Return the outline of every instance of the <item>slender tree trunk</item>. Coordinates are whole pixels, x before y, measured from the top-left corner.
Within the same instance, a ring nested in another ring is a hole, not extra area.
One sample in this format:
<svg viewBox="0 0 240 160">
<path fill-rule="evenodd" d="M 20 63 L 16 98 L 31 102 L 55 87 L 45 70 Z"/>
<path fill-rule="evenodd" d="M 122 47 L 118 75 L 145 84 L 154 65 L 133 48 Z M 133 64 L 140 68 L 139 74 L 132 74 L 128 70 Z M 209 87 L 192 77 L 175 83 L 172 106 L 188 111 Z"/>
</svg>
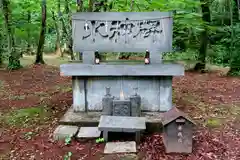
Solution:
<svg viewBox="0 0 240 160">
<path fill-rule="evenodd" d="M 77 12 L 83 12 L 83 0 L 77 0 Z"/>
<path fill-rule="evenodd" d="M 14 29 L 12 25 L 11 13 L 10 6 L 10 1 L 8 0 L 2 0 L 3 12 L 5 21 L 5 25 L 7 30 L 8 42 L 8 51 L 10 55 L 9 58 L 8 70 L 9 69 L 13 70 L 18 69 L 22 67 L 20 63 L 20 56 L 16 51 L 14 39 L 13 32 L 14 34 Z"/>
<path fill-rule="evenodd" d="M 3 63 L 3 39 L 2 41 L 3 37 L 1 32 L 0 35 L 0 67 Z"/>
<path fill-rule="evenodd" d="M 228 75 L 232 76 L 239 75 L 240 75 L 240 58 L 238 50 L 235 47 L 235 46 L 234 42 L 236 41 L 235 38 L 235 30 L 233 24 L 234 26 L 234 16 L 236 19 L 236 16 L 235 14 L 238 14 L 238 12 L 234 12 L 232 2 L 231 0 L 227 1 L 229 2 L 230 10 L 230 14 L 231 30 L 231 36 L 230 53 L 230 59 L 231 57 L 230 64 L 230 69 L 228 73 Z M 238 43 L 240 42 L 235 42 Z M 236 20 L 235 18 L 235 22 Z"/>
<path fill-rule="evenodd" d="M 54 22 L 57 35 L 56 44 L 56 54 L 62 57 L 63 57 L 62 50 L 61 52 L 60 39 L 60 33 L 58 23 L 56 19 L 56 17 L 54 11 L 52 11 L 52 18 Z"/>
<path fill-rule="evenodd" d="M 93 5 L 93 0 L 88 0 L 88 12 L 92 12 L 93 11 L 93 7 L 94 3 Z"/>
<path fill-rule="evenodd" d="M 102 0 L 94 3 L 93 12 L 101 12 L 102 8 L 104 12 L 108 12 L 107 11 L 112 9 L 112 7 L 113 1 L 109 2 L 109 6 L 108 3 L 108 1 L 106 0 Z M 90 3 L 92 3 L 91 1 Z"/>
<path fill-rule="evenodd" d="M 83 0 L 77 0 L 77 8 L 76 12 L 83 12 Z M 76 54 L 78 55 L 77 58 L 79 60 L 83 59 L 82 58 L 82 53 L 81 52 Z"/>
<path fill-rule="evenodd" d="M 0 48 L 0 67 L 3 63 L 3 57 L 2 52 L 2 48 Z"/>
<path fill-rule="evenodd" d="M 4 33 L 0 32 L 0 68 L 3 63 L 3 34 Z M 1 32 L 3 28 L 0 28 L 0 30 Z M 0 2 L 0 4 L 1 4 L 1 3 Z M 1 12 L 0 11 L 0 13 L 1 13 Z"/>
<path fill-rule="evenodd" d="M 43 64 L 45 63 L 43 59 L 43 50 L 45 41 L 46 25 L 46 0 L 42 0 L 42 22 L 40 35 L 39 40 L 37 51 L 36 55 L 36 59 L 35 64 Z"/>
<path fill-rule="evenodd" d="M 204 24 L 204 29 L 201 34 L 200 38 L 201 38 L 200 46 L 198 59 L 198 63 L 195 65 L 194 70 L 199 71 L 204 71 L 206 66 L 206 57 L 207 53 L 208 39 L 208 30 L 207 26 L 211 21 L 210 13 L 209 4 L 208 0 L 200 0 L 201 4 L 202 13 L 202 17 L 203 21 L 207 24 Z"/>
<path fill-rule="evenodd" d="M 233 20 L 235 21 L 239 21 L 239 6 L 240 8 L 239 0 L 234 0 L 235 5 L 231 7 L 233 7 L 232 11 L 233 13 Z M 232 3 L 231 2 L 231 4 L 232 4 Z"/>
<path fill-rule="evenodd" d="M 51 13 L 53 13 L 53 17 L 55 18 L 54 22 L 55 20 L 55 26 L 57 35 L 56 44 L 56 53 L 62 57 L 63 57 L 63 53 L 61 49 L 61 36 L 62 38 L 60 28 L 60 23 L 59 19 L 56 18 L 54 14 L 54 12 Z M 58 0 L 57 3 L 57 9 L 58 15 L 60 15 L 61 9 L 61 5 L 60 0 Z"/>
<path fill-rule="evenodd" d="M 69 32 L 67 35 L 66 33 L 66 37 L 68 40 L 68 44 L 67 44 L 69 55 L 70 53 L 71 59 L 72 60 L 76 59 L 74 58 L 73 49 L 73 42 L 72 37 L 70 33 L 73 33 L 72 32 L 72 26 L 71 22 L 72 24 L 71 17 L 71 13 L 69 7 L 69 0 L 65 0 L 65 14 L 68 16 L 69 24 L 70 25 L 67 24 L 68 27 L 69 25 Z M 66 25 L 64 26 L 66 29 Z"/>
<path fill-rule="evenodd" d="M 68 15 L 70 11 L 69 6 L 69 0 L 65 0 L 65 5 L 64 10 L 66 15 Z"/>
<path fill-rule="evenodd" d="M 29 26 L 31 25 L 31 12 L 32 11 L 28 10 L 27 15 L 27 21 L 28 25 L 27 30 L 27 53 L 30 54 L 31 52 L 31 35 Z"/>
</svg>

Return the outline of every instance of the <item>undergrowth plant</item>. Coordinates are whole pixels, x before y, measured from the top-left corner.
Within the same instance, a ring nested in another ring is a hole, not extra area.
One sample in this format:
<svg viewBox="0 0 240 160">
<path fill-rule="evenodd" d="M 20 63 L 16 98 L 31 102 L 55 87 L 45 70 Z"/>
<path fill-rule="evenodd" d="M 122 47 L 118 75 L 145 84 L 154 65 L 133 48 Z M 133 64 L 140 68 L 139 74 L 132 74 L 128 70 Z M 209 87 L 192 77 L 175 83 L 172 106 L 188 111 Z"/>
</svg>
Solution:
<svg viewBox="0 0 240 160">
<path fill-rule="evenodd" d="M 67 152 L 64 156 L 64 160 L 71 160 L 72 152 Z"/>
</svg>

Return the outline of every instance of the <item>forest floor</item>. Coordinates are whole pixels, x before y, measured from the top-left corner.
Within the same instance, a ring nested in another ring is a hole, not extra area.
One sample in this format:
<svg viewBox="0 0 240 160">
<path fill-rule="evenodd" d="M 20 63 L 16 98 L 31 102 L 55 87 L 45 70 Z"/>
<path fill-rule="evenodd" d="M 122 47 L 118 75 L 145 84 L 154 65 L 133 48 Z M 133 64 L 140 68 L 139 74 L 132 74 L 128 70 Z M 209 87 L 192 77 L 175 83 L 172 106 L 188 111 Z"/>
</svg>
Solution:
<svg viewBox="0 0 240 160">
<path fill-rule="evenodd" d="M 116 159 L 129 160 L 133 159 L 160 160 L 233 160 L 240 159 L 240 135 L 239 131 L 240 127 L 240 78 L 228 77 L 224 76 L 221 70 L 203 74 L 188 72 L 182 77 L 175 77 L 173 81 L 173 100 L 177 107 L 190 115 L 197 124 L 194 136 L 194 140 L 193 153 L 188 155 L 178 154 L 165 154 L 161 134 L 147 135 L 144 137 L 139 147 L 137 156 L 129 155 L 115 155 L 103 156 L 103 150 L 104 144 L 97 144 L 93 143 L 72 141 L 71 144 L 65 145 L 64 142 L 55 142 L 52 138 L 52 134 L 57 125 L 59 120 L 72 103 L 71 84 L 71 77 L 60 77 L 58 65 L 64 60 L 48 59 L 48 63 L 54 65 L 40 65 L 42 66 L 27 65 L 23 68 L 19 70 L 10 72 L 3 69 L 0 72 L 0 160 L 38 160 L 42 159 L 47 160 L 58 160 L 63 159 L 68 152 L 72 153 L 71 159 L 74 160 L 109 160 Z"/>
</svg>

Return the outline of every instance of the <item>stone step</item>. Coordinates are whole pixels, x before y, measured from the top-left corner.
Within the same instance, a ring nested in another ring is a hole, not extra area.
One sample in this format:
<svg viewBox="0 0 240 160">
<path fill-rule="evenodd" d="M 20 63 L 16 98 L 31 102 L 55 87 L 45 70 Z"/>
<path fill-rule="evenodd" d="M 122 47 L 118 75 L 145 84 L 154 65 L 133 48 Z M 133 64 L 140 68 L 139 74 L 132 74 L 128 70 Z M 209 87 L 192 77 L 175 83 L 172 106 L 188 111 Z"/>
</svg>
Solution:
<svg viewBox="0 0 240 160">
<path fill-rule="evenodd" d="M 86 139 L 91 138 L 96 138 L 100 137 L 101 133 L 101 131 L 99 131 L 98 127 L 81 127 L 76 137 L 77 138 L 84 138 L 84 139 L 88 138 Z"/>
<path fill-rule="evenodd" d="M 136 147 L 136 142 L 132 141 L 127 141 L 129 142 L 110 142 L 106 143 L 104 150 L 104 154 L 122 153 L 135 153 L 137 152 Z"/>
<path fill-rule="evenodd" d="M 59 125 L 55 130 L 53 134 L 53 139 L 56 140 L 63 140 L 68 137 L 74 137 L 77 133 L 79 129 L 79 127 L 78 126 L 64 125 Z"/>
</svg>

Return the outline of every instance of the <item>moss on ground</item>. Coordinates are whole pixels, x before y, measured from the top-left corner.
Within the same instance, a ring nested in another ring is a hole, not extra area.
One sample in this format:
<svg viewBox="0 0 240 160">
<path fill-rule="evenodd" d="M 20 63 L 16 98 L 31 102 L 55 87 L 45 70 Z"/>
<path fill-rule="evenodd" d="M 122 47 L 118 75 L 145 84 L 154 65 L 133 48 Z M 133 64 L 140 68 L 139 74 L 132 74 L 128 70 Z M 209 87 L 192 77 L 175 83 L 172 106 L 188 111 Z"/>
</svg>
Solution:
<svg viewBox="0 0 240 160">
<path fill-rule="evenodd" d="M 45 107 L 39 106 L 37 107 L 33 107 L 21 109 L 14 110 L 2 116 L 1 116 L 0 120 L 4 122 L 6 124 L 12 126 L 18 126 L 20 127 L 34 125 L 35 123 L 39 123 L 38 124 L 45 121 L 47 119 L 48 115 L 48 113 Z"/>
<path fill-rule="evenodd" d="M 221 126 L 222 122 L 219 118 L 210 118 L 206 121 L 205 125 L 208 127 L 214 128 L 219 127 Z"/>
</svg>

